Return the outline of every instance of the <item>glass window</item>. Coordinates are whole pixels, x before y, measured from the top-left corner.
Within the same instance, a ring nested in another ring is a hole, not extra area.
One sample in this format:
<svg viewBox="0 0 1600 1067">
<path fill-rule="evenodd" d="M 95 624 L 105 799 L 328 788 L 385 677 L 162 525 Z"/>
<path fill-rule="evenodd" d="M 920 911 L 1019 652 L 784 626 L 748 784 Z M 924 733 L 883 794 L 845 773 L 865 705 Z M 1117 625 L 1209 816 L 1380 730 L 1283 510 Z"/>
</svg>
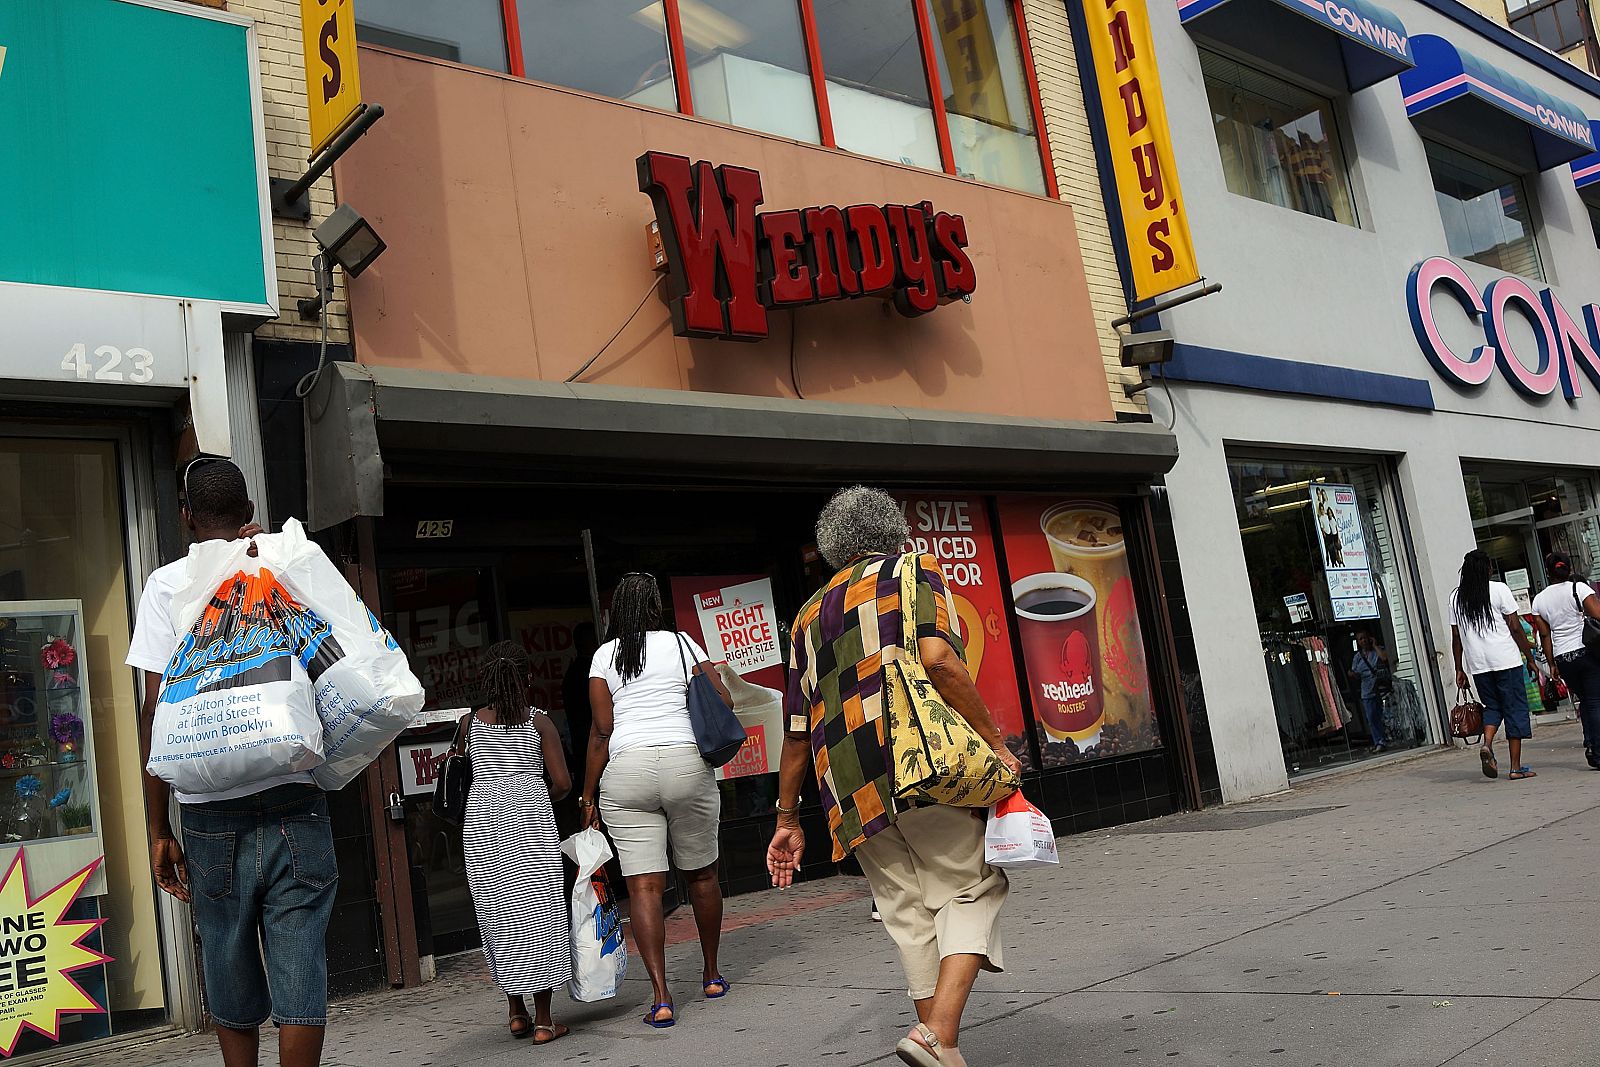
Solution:
<svg viewBox="0 0 1600 1067">
<path fill-rule="evenodd" d="M 425 0 L 361 0 L 357 10 L 357 36 L 360 41 L 501 72 L 508 70 L 501 0 L 458 0 L 447 5 Z"/>
<path fill-rule="evenodd" d="M 1600 205 L 1585 196 L 1585 207 L 1597 245 L 1600 245 Z"/>
<path fill-rule="evenodd" d="M 1227 185 L 1233 193 L 1353 226 L 1357 220 L 1331 102 L 1276 78 L 1210 52 L 1201 51 L 1202 66 Z"/>
<path fill-rule="evenodd" d="M 731 124 L 814 143 L 820 140 L 814 94 L 796 0 L 678 0 L 695 114 Z"/>
<path fill-rule="evenodd" d="M 1526 4 L 1521 12 L 1510 23 L 1515 31 L 1553 51 L 1560 52 L 1583 43 L 1585 36 L 1583 19 L 1578 0 L 1550 0 L 1550 2 Z"/>
<path fill-rule="evenodd" d="M 1544 277 L 1535 239 L 1530 200 L 1524 180 L 1479 159 L 1430 141 L 1426 147 L 1432 178 L 1447 240 L 1448 254 L 1539 281 Z"/>
<path fill-rule="evenodd" d="M 1386 467 L 1335 461 L 1232 458 L 1229 465 L 1241 538 L 1254 597 L 1262 652 L 1287 767 L 1290 777 L 1392 750 L 1431 744 L 1431 718 L 1425 707 L 1422 654 L 1426 654 L 1411 626 L 1398 545 L 1400 533 L 1388 500 Z"/>
<path fill-rule="evenodd" d="M 669 53 L 665 9 L 661 0 L 642 6 L 635 0 L 517 0 L 526 77 L 537 80 L 674 111 L 678 109 Z"/>
<path fill-rule="evenodd" d="M 1032 104 L 1011 4 L 1003 0 L 927 0 L 957 173 L 964 176 L 1043 195 L 1045 188 Z"/>
<path fill-rule="evenodd" d="M 942 167 L 919 35 L 911 0 L 814 0 L 815 19 L 827 82 L 828 99 L 837 146 L 853 152 L 934 170 Z"/>
</svg>

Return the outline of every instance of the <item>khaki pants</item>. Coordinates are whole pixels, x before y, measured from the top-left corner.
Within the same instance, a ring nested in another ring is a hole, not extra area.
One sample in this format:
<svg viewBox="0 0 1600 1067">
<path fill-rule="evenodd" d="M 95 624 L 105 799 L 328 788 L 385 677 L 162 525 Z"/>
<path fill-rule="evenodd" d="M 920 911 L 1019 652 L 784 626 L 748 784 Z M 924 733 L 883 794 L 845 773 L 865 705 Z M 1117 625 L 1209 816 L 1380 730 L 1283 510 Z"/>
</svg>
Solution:
<svg viewBox="0 0 1600 1067">
<path fill-rule="evenodd" d="M 1003 954 L 998 918 L 1009 889 L 1006 874 L 984 863 L 985 810 L 939 806 L 909 809 L 898 814 L 893 825 L 859 845 L 854 851 L 870 884 L 882 919 L 898 948 L 912 999 L 921 1000 L 934 996 L 942 957 L 967 954 L 984 957 L 984 970 L 1003 972 Z"/>
</svg>

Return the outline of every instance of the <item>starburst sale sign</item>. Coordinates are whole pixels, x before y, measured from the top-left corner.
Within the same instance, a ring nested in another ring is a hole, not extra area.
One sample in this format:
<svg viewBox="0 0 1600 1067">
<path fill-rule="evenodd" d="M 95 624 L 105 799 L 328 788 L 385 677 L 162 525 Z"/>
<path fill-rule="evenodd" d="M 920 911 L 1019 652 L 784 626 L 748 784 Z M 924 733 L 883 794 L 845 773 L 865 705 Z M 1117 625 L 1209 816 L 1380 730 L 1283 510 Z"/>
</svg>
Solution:
<svg viewBox="0 0 1600 1067">
<path fill-rule="evenodd" d="M 66 919 L 66 915 L 103 860 L 98 859 L 36 899 L 29 890 L 25 849 L 19 849 L 0 886 L 0 1055 L 11 1056 L 25 1027 L 55 1042 L 60 1039 L 60 1017 L 69 1014 L 103 1014 L 105 1010 L 75 980 L 72 973 L 109 962 L 110 958 L 82 943 L 104 923 L 104 919 Z"/>
</svg>

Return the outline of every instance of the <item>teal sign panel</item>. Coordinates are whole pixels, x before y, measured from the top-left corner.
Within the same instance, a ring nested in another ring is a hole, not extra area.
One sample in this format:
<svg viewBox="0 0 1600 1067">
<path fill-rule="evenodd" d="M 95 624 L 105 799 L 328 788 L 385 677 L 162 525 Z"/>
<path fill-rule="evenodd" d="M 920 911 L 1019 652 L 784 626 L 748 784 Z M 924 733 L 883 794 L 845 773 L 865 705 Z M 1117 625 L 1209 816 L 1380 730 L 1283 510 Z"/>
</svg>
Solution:
<svg viewBox="0 0 1600 1067">
<path fill-rule="evenodd" d="M 120 0 L 2 0 L 0 9 L 0 280 L 209 300 L 236 306 L 266 306 L 269 301 L 254 84 L 249 30 L 244 24 Z"/>
</svg>

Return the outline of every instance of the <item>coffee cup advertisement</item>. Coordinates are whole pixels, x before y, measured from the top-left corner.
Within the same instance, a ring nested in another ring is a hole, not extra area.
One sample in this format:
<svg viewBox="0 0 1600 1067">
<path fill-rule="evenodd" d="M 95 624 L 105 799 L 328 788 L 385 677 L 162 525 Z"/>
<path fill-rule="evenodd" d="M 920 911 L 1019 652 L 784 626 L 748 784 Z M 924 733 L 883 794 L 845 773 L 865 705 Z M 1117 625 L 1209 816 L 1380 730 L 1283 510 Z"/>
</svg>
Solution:
<svg viewBox="0 0 1600 1067">
<path fill-rule="evenodd" d="M 1046 768 L 1160 747 L 1134 588 L 1129 569 L 1120 508 L 1115 502 L 1098 499 L 1020 495 L 999 497 L 1001 530 L 1034 717 L 1040 728 L 1039 741 Z"/>
<path fill-rule="evenodd" d="M 998 564 L 989 512 L 983 498 L 974 496 L 900 495 L 911 537 L 904 550 L 931 555 L 940 563 L 951 598 L 957 634 L 963 644 L 967 666 L 1007 745 L 1026 769 L 1036 769 L 1027 739 L 1025 719 L 1019 695 L 1010 626 L 1004 598 L 1005 579 Z"/>
<path fill-rule="evenodd" d="M 771 578 L 758 575 L 674 577 L 671 581 L 672 607 L 677 628 L 698 642 L 706 651 L 733 698 L 733 708 L 747 735 L 746 744 L 732 761 L 716 770 L 717 780 L 745 778 L 774 773 L 783 735 L 784 656 L 778 635 L 783 624 L 777 619 Z"/>
</svg>

